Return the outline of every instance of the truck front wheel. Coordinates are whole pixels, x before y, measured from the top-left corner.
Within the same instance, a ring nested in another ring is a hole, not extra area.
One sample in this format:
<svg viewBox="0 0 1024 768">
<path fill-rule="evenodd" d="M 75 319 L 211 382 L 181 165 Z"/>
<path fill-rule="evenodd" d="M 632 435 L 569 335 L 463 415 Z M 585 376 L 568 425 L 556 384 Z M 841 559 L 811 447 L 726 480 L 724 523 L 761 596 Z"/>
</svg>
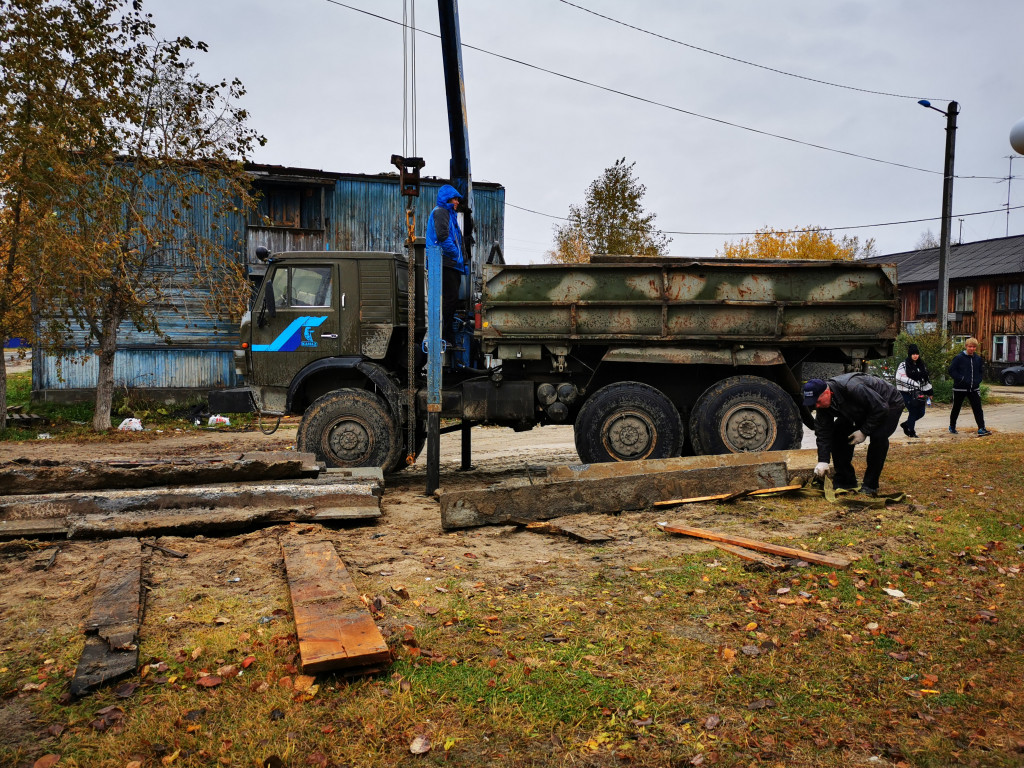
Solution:
<svg viewBox="0 0 1024 768">
<path fill-rule="evenodd" d="M 402 433 L 382 399 L 370 391 L 350 388 L 333 391 L 317 399 L 305 412 L 296 437 L 296 446 L 299 451 L 312 453 L 329 467 L 380 467 L 388 473 L 398 467 L 403 457 Z"/>
<path fill-rule="evenodd" d="M 656 388 L 637 382 L 620 382 L 603 387 L 592 395 L 581 408 L 575 423 L 575 444 L 580 459 L 586 463 L 666 458 L 679 455 L 684 435 L 682 419 L 672 402 Z"/>
<path fill-rule="evenodd" d="M 803 431 L 799 409 L 793 399 L 775 383 L 761 377 L 740 375 L 728 378 L 717 383 L 704 392 L 695 403 L 689 419 L 690 439 L 696 454 L 715 454 L 794 449 L 800 447 Z"/>
</svg>

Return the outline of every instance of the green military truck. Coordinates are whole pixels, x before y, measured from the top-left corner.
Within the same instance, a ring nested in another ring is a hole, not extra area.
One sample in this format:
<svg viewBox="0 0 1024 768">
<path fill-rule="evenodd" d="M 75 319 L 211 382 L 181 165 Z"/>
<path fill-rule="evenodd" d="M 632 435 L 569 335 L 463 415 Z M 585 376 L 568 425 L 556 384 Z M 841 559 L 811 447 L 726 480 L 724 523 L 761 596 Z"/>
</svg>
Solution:
<svg viewBox="0 0 1024 768">
<path fill-rule="evenodd" d="M 523 430 L 551 424 L 574 424 L 577 453 L 587 463 L 661 458 L 679 455 L 792 449 L 798 447 L 810 414 L 798 404 L 803 368 L 809 363 L 832 363 L 860 371 L 867 360 L 888 356 L 900 326 L 895 267 L 844 261 L 695 260 L 620 256 L 580 265 L 485 265 L 479 299 L 462 313 L 463 330 L 446 353 L 440 417 Z M 296 446 L 334 467 L 376 466 L 392 472 L 406 464 L 408 443 L 422 450 L 426 409 L 425 375 L 409 371 L 409 261 L 403 254 L 354 252 L 288 252 L 269 259 L 266 277 L 241 325 L 235 368 L 250 386 L 211 394 L 211 409 L 302 415 Z M 424 334 L 423 290 L 416 290 L 414 343 Z M 420 266 L 414 284 L 424 285 Z"/>
</svg>

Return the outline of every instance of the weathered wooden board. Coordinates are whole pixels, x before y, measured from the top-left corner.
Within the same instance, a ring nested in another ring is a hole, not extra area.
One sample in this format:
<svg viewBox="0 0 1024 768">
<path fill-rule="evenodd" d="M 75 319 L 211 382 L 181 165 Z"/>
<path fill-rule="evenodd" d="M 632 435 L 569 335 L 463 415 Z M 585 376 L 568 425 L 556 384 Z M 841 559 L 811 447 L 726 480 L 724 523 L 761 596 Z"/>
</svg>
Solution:
<svg viewBox="0 0 1024 768">
<path fill-rule="evenodd" d="M 292 536 L 282 540 L 282 551 L 284 556 L 303 671 L 311 673 L 377 664 L 391 660 L 390 650 L 360 599 L 359 593 L 333 545 L 324 541 L 305 541 L 302 537 Z"/>
<path fill-rule="evenodd" d="M 595 464 L 567 465 L 550 466 L 547 471 L 548 479 L 554 481 L 580 480 L 695 469 L 700 469 L 777 462 L 784 462 L 791 475 L 790 479 L 810 474 L 817 462 L 817 452 L 812 449 L 793 450 L 730 454 L 705 455 L 630 462 L 611 462 Z"/>
<path fill-rule="evenodd" d="M 138 646 L 137 639 L 142 607 L 142 548 L 138 539 L 122 539 L 110 543 L 96 583 L 91 611 L 84 625 L 87 641 L 70 687 L 71 694 L 77 697 L 100 685 L 135 671 L 138 661 Z"/>
<path fill-rule="evenodd" d="M 721 542 L 715 542 L 715 546 L 719 549 L 734 555 L 744 560 L 758 563 L 771 570 L 784 570 L 788 567 L 786 563 L 776 558 L 748 549 Z"/>
<path fill-rule="evenodd" d="M 782 486 L 788 483 L 787 467 L 781 462 L 702 468 L 543 483 L 534 485 L 498 486 L 487 489 L 442 493 L 440 497 L 442 526 L 446 529 L 542 520 L 578 513 L 613 513 L 653 508 L 655 501 L 719 493 Z"/>
<path fill-rule="evenodd" d="M 584 543 L 602 543 L 614 540 L 610 535 L 589 531 L 573 526 L 569 526 L 545 522 L 533 522 L 526 525 L 527 530 L 534 532 L 565 536 Z"/>
<path fill-rule="evenodd" d="M 317 476 L 321 468 L 312 453 L 277 451 L 226 454 L 201 457 L 178 457 L 170 459 L 117 459 L 84 461 L 16 460 L 0 463 L 0 494 L 35 494 L 55 492 L 78 492 L 87 490 L 140 488 L 167 485 L 201 485 L 226 482 L 263 481 Z"/>
<path fill-rule="evenodd" d="M 314 507 L 379 506 L 379 498 L 383 492 L 383 481 L 328 475 L 321 477 L 293 481 L 249 482 L 201 486 L 158 487 L 142 489 L 96 491 L 84 493 L 62 493 L 0 496 L 0 519 L 69 517 L 75 515 L 107 514 L 174 509 L 229 507 L 284 508 L 291 506 L 309 506 Z"/>
<path fill-rule="evenodd" d="M 725 502 L 750 496 L 759 496 L 798 490 L 805 486 L 794 484 L 786 486 L 753 490 L 746 490 L 730 493 L 725 493 L 680 499 L 674 499 L 655 502 L 653 506 L 666 506 L 713 501 Z"/>
<path fill-rule="evenodd" d="M 785 557 L 798 559 L 811 563 L 833 567 L 839 569 L 847 568 L 851 563 L 845 559 L 837 556 L 821 554 L 808 551 L 769 543 L 734 535 L 721 533 L 705 529 L 689 527 L 676 524 L 659 524 L 662 530 L 671 533 L 721 542 Z"/>
</svg>

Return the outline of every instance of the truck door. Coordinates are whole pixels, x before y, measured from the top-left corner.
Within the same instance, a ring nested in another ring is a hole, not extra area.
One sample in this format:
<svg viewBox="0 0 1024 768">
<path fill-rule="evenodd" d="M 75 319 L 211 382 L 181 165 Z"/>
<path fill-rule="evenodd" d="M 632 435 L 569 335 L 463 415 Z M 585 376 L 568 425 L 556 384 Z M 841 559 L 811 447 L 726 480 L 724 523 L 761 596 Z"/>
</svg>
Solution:
<svg viewBox="0 0 1024 768">
<path fill-rule="evenodd" d="M 254 322 L 252 330 L 252 355 L 254 379 L 265 386 L 287 388 L 300 370 L 317 360 L 344 354 L 342 340 L 346 334 L 349 317 L 357 313 L 349 312 L 352 297 L 346 297 L 338 264 L 273 264 L 265 279 L 262 292 L 253 311 L 264 323 Z M 272 304 L 274 314 L 265 306 L 264 301 Z"/>
</svg>

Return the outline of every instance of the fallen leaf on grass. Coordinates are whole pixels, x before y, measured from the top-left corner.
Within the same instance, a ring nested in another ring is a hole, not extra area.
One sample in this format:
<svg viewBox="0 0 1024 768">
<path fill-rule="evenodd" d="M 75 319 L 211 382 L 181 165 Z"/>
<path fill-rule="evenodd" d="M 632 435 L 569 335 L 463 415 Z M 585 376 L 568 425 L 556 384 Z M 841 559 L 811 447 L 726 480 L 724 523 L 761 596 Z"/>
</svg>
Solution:
<svg viewBox="0 0 1024 768">
<path fill-rule="evenodd" d="M 228 665 L 217 668 L 217 675 L 225 679 L 239 676 L 238 675 L 238 670 L 236 666 L 232 665 Z"/>
<path fill-rule="evenodd" d="M 223 682 L 222 678 L 216 675 L 206 675 L 196 680 L 196 684 L 202 687 L 209 688 L 215 687 L 219 685 Z"/>
<path fill-rule="evenodd" d="M 423 606 L 423 611 L 427 614 L 432 616 L 435 615 L 439 612 L 439 608 L 432 606 Z"/>
<path fill-rule="evenodd" d="M 719 648 L 719 654 L 722 659 L 726 661 L 730 661 L 736 658 L 736 651 L 733 649 L 724 646 Z"/>
<path fill-rule="evenodd" d="M 476 554 L 467 552 L 468 553 L 464 553 L 464 557 L 471 559 L 477 559 L 478 557 Z M 428 749 L 429 747 L 429 740 L 428 742 Z"/>
<path fill-rule="evenodd" d="M 751 645 L 745 645 L 741 647 L 741 651 L 744 655 L 751 656 L 756 656 L 760 655 L 761 651 L 757 646 Z"/>
<path fill-rule="evenodd" d="M 47 733 L 51 736 L 55 737 L 59 737 L 65 730 L 65 726 L 60 724 L 51 724 L 47 729 Z"/>
<path fill-rule="evenodd" d="M 900 590 L 896 589 L 888 588 L 883 588 L 884 592 L 892 597 L 901 598 L 905 597 L 905 593 Z"/>
<path fill-rule="evenodd" d="M 191 653 L 191 659 L 194 661 L 198 659 L 201 654 L 202 654 L 203 650 L 201 646 L 197 646 Z"/>
<path fill-rule="evenodd" d="M 769 699 L 761 699 L 752 702 L 747 705 L 748 710 L 758 710 L 775 707 L 777 703 Z"/>
<path fill-rule="evenodd" d="M 431 743 L 429 738 L 425 735 L 417 735 L 411 742 L 409 749 L 412 754 L 424 754 L 431 749 Z"/>
<path fill-rule="evenodd" d="M 646 718 L 641 720 L 637 719 L 632 720 L 632 724 L 637 727 L 644 727 L 653 724 L 654 719 L 651 715 Z"/>
<path fill-rule="evenodd" d="M 721 717 L 715 714 L 712 714 L 707 717 L 704 722 L 703 725 L 706 730 L 712 730 L 718 726 L 721 722 Z"/>
<path fill-rule="evenodd" d="M 250 655 L 245 658 L 241 663 L 242 669 L 248 669 L 252 664 L 255 661 L 256 657 Z"/>
<path fill-rule="evenodd" d="M 294 690 L 300 692 L 308 690 L 315 682 L 315 677 L 307 675 L 299 675 L 294 678 L 293 686 Z"/>
<path fill-rule="evenodd" d="M 175 761 L 179 755 L 181 750 L 179 749 L 172 753 L 161 758 L 161 765 L 172 765 Z"/>
<path fill-rule="evenodd" d="M 33 768 L 52 768 L 52 766 L 56 765 L 61 758 L 61 755 L 57 754 L 48 754 L 41 757 L 34 762 Z"/>
</svg>

